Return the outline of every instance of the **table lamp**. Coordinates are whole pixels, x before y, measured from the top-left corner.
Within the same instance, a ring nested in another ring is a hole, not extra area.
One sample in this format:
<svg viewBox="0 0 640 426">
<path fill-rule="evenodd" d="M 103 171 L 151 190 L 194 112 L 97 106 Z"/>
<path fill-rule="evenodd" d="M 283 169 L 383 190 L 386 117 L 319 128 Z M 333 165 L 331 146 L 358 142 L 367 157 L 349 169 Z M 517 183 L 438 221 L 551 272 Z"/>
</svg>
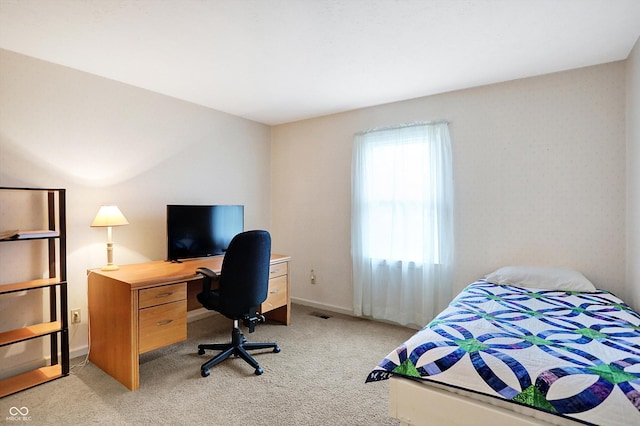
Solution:
<svg viewBox="0 0 640 426">
<path fill-rule="evenodd" d="M 90 227 L 107 227 L 107 233 L 108 237 L 107 246 L 107 265 L 102 268 L 102 270 L 119 270 L 118 266 L 113 264 L 113 254 L 112 231 L 112 226 L 120 226 L 129 224 L 127 220 L 117 206 L 110 205 L 112 206 L 101 206 Z"/>
</svg>

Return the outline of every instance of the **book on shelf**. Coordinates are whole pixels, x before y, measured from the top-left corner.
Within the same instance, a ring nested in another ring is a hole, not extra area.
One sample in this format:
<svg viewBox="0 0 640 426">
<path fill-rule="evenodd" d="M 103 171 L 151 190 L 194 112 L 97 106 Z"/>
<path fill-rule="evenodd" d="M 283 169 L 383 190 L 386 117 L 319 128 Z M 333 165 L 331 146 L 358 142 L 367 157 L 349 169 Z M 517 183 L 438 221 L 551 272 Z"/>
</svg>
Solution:
<svg viewBox="0 0 640 426">
<path fill-rule="evenodd" d="M 11 230 L 7 231 L 0 231 L 0 240 L 28 239 L 55 237 L 59 236 L 59 232 L 54 230 Z"/>
</svg>

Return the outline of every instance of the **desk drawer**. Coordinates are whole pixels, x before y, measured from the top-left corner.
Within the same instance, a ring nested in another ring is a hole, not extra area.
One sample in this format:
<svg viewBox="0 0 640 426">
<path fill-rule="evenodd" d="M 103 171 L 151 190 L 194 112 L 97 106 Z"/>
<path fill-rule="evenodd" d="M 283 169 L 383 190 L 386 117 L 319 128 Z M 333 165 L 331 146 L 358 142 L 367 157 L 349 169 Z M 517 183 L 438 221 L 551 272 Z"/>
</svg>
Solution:
<svg viewBox="0 0 640 426">
<path fill-rule="evenodd" d="M 285 275 L 279 277 L 270 279 L 269 284 L 269 289 L 267 298 L 261 306 L 261 313 L 267 312 L 274 309 L 287 304 L 287 276 Z"/>
<path fill-rule="evenodd" d="M 163 285 L 161 286 L 145 289 L 139 291 L 139 307 L 140 309 L 181 300 L 186 299 L 187 295 L 187 283 L 179 283 L 177 284 Z"/>
<path fill-rule="evenodd" d="M 139 353 L 143 353 L 155 349 L 184 340 L 187 338 L 186 305 L 186 299 L 179 301 L 160 305 L 139 310 Z"/>
<path fill-rule="evenodd" d="M 277 263 L 270 265 L 270 273 L 269 277 L 272 278 L 278 277 L 284 275 L 288 274 L 288 262 L 279 262 L 281 263 Z"/>
</svg>

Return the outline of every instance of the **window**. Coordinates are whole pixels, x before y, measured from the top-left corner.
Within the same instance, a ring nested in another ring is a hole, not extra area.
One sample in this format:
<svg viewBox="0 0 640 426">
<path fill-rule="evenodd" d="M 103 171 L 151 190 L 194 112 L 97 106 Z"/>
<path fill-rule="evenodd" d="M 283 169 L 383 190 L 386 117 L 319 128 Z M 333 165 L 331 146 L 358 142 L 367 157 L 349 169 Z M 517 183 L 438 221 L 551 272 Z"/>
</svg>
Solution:
<svg viewBox="0 0 640 426">
<path fill-rule="evenodd" d="M 429 158 L 428 145 L 421 141 L 410 141 L 404 144 L 388 143 L 373 146 L 369 153 L 373 172 L 364 180 L 363 185 L 368 185 L 368 199 L 363 201 L 370 216 L 369 226 L 367 231 L 371 236 L 370 254 L 372 258 L 411 261 L 420 263 L 424 260 L 427 248 L 420 238 L 407 238 L 408 235 L 425 235 L 427 240 L 437 239 L 437 235 L 431 237 L 424 227 L 429 225 L 429 217 L 432 213 L 431 178 L 428 173 Z M 432 259 L 434 263 L 439 263 L 437 247 Z"/>
<path fill-rule="evenodd" d="M 433 304 L 434 292 L 450 294 L 450 276 L 453 241 L 451 151 L 447 122 L 419 123 L 358 133 L 354 141 L 352 172 L 352 255 L 354 270 L 354 307 L 357 314 L 394 321 L 404 324 L 425 325 L 417 322 L 429 317 L 432 309 L 425 309 L 424 305 L 440 305 L 439 300 Z"/>
</svg>

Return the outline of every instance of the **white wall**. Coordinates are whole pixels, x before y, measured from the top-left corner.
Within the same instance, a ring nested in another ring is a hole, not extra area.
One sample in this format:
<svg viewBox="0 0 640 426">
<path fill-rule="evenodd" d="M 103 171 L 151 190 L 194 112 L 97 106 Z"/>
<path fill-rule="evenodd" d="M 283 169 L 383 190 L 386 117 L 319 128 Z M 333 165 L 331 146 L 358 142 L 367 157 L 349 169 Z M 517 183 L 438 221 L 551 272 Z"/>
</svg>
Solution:
<svg viewBox="0 0 640 426">
<path fill-rule="evenodd" d="M 267 126 L 168 97 L 0 49 L 0 186 L 59 187 L 67 189 L 68 264 L 69 308 L 83 309 L 83 325 L 71 327 L 71 351 L 87 350 L 87 313 L 86 270 L 106 264 L 106 230 L 89 226 L 101 204 L 116 204 L 121 208 L 131 225 L 114 228 L 114 262 L 122 264 L 164 259 L 166 255 L 165 228 L 165 205 L 170 203 L 245 204 L 245 228 L 268 228 L 270 224 L 270 130 Z M 9 358 L 21 358 L 19 348 L 2 348 L 0 365 L 7 367 Z M 0 256 L 11 256 L 13 248 L 4 243 Z M 0 269 L 0 284 L 11 279 Z M 34 309 L 28 305 L 14 309 L 28 312 Z M 3 316 L 11 314 L 1 300 Z M 0 223 L 0 229 L 11 224 Z"/>
<path fill-rule="evenodd" d="M 627 199 L 627 286 L 630 297 L 628 301 L 636 310 L 640 310 L 640 38 L 636 43 L 627 61 Z"/>
<path fill-rule="evenodd" d="M 432 96 L 277 126 L 272 130 L 272 204 L 274 208 L 272 229 L 293 259 L 292 294 L 293 298 L 350 312 L 352 308 L 350 245 L 350 163 L 353 134 L 360 130 L 410 121 L 446 119 L 451 122 L 455 188 L 456 270 L 454 280 L 456 292 L 469 283 L 498 267 L 509 264 L 540 264 L 569 266 L 580 270 L 597 285 L 624 297 L 629 294 L 625 282 L 625 62 L 603 65 Z M 310 284 L 309 275 L 313 267 L 318 284 Z"/>
</svg>

